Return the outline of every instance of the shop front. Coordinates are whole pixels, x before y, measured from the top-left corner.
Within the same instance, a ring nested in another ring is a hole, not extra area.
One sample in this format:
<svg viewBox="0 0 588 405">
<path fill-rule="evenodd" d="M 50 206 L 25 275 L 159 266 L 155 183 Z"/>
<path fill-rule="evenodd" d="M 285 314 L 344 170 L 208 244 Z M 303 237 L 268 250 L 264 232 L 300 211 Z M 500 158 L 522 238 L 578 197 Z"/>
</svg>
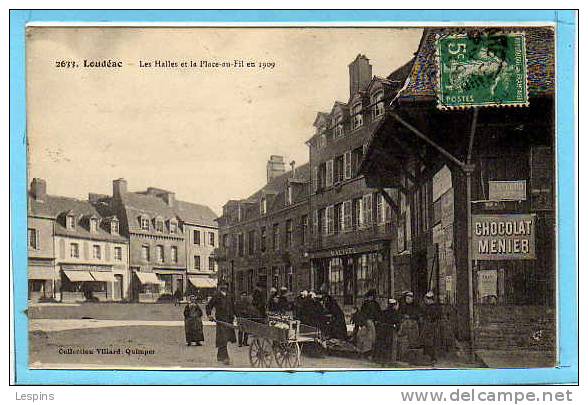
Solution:
<svg viewBox="0 0 588 405">
<path fill-rule="evenodd" d="M 163 289 L 161 280 L 158 277 L 156 273 L 142 271 L 138 269 L 133 269 L 133 275 L 131 283 L 131 286 L 133 294 L 133 300 L 142 303 L 152 303 L 157 302 Z"/>
<path fill-rule="evenodd" d="M 66 268 L 61 270 L 61 302 L 84 302 L 87 300 L 91 300 L 94 292 L 94 279 L 88 269 L 84 269 L 82 265 L 76 269 Z"/>
<path fill-rule="evenodd" d="M 188 282 L 186 291 L 187 295 L 195 295 L 199 301 L 207 301 L 208 297 L 212 297 L 216 291 L 217 285 L 217 279 L 209 275 L 203 274 L 188 274 L 187 278 Z"/>
<path fill-rule="evenodd" d="M 88 265 L 74 265 L 62 264 L 60 267 L 60 298 L 61 302 L 96 302 L 111 301 L 115 300 L 115 295 L 114 291 L 117 280 L 112 271 L 112 266 Z"/>
<path fill-rule="evenodd" d="M 327 291 L 336 298 L 339 303 L 347 307 L 360 305 L 366 293 L 370 290 L 375 290 L 379 300 L 384 301 L 390 294 L 391 288 L 389 243 L 385 242 L 375 243 L 324 250 L 310 253 L 311 257 L 312 290 L 317 291 Z"/>
<path fill-rule="evenodd" d="M 90 273 L 95 280 L 93 284 L 94 289 L 93 296 L 95 300 L 102 301 L 116 301 L 115 292 L 115 286 L 117 282 L 117 278 L 115 276 L 112 271 L 91 271 Z"/>
<path fill-rule="evenodd" d="M 160 299 L 167 299 L 173 296 L 179 296 L 183 297 L 186 288 L 186 280 L 185 273 L 176 269 L 169 269 L 155 268 L 154 271 L 159 279 L 160 283 Z"/>
<path fill-rule="evenodd" d="M 28 299 L 33 302 L 55 299 L 56 284 L 60 283 L 57 280 L 58 276 L 55 272 L 55 269 L 52 260 L 42 261 L 44 260 L 29 260 L 28 273 Z"/>
</svg>

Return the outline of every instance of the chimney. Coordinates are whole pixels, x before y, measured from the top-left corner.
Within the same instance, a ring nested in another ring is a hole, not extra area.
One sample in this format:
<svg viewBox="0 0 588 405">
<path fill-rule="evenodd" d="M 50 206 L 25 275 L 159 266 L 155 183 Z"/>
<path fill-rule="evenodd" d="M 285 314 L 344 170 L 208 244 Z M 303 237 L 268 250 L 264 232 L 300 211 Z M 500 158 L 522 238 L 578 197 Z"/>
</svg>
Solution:
<svg viewBox="0 0 588 405">
<path fill-rule="evenodd" d="M 352 97 L 361 90 L 362 90 L 368 85 L 372 78 L 372 67 L 370 63 L 368 58 L 364 55 L 358 54 L 354 61 L 349 65 L 350 91 L 350 97 Z"/>
<path fill-rule="evenodd" d="M 146 193 L 155 197 L 161 198 L 168 206 L 173 207 L 175 202 L 175 193 L 160 188 L 152 187 L 148 187 L 146 191 Z"/>
<path fill-rule="evenodd" d="M 42 179 L 38 178 L 33 178 L 30 188 L 31 188 L 31 193 L 33 197 L 36 201 L 44 201 L 46 197 L 46 181 Z"/>
<path fill-rule="evenodd" d="M 271 155 L 269 160 L 267 163 L 267 181 L 268 183 L 275 178 L 285 173 L 285 165 L 283 156 L 275 155 Z"/>
<path fill-rule="evenodd" d="M 120 179 L 113 180 L 113 198 L 119 200 L 121 199 L 124 194 L 126 194 L 127 190 L 127 181 L 123 178 L 118 178 Z"/>
<path fill-rule="evenodd" d="M 166 203 L 169 207 L 173 207 L 175 203 L 175 193 L 173 192 L 168 192 L 170 191 L 163 193 L 162 192 L 161 197 Z"/>
</svg>

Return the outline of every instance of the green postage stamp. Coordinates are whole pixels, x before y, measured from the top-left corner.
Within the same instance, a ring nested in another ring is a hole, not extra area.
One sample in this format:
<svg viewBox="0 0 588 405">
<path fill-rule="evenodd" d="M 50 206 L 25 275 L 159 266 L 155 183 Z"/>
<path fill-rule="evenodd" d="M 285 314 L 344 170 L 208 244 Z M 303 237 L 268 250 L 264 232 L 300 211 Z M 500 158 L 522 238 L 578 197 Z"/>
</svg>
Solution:
<svg viewBox="0 0 588 405">
<path fill-rule="evenodd" d="M 474 35 L 468 34 L 453 34 L 437 37 L 438 85 L 438 108 L 445 109 L 492 106 L 528 106 L 526 49 L 524 32 L 500 32 L 499 33 Z"/>
</svg>

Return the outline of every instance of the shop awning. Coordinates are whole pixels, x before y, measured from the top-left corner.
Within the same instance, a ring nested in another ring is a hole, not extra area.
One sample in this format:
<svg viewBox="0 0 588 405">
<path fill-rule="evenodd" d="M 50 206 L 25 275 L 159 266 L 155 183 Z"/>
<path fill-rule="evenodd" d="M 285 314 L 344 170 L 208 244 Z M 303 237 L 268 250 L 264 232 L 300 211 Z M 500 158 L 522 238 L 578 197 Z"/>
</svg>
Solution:
<svg viewBox="0 0 588 405">
<path fill-rule="evenodd" d="M 217 280 L 213 278 L 211 278 L 207 276 L 189 276 L 188 279 L 193 286 L 197 288 L 216 288 L 217 286 Z"/>
<path fill-rule="evenodd" d="M 94 281 L 94 279 L 90 273 L 89 271 L 62 271 L 71 282 L 77 282 Z"/>
<path fill-rule="evenodd" d="M 28 276 L 29 280 L 51 280 L 55 279 L 55 271 L 51 268 L 29 268 L 28 272 Z"/>
<path fill-rule="evenodd" d="M 110 272 L 91 272 L 92 277 L 97 281 L 102 282 L 115 282 L 116 280 L 114 276 L 115 275 Z"/>
<path fill-rule="evenodd" d="M 136 271 L 135 273 L 137 276 L 141 284 L 160 284 L 161 282 L 155 273 L 144 272 Z"/>
</svg>

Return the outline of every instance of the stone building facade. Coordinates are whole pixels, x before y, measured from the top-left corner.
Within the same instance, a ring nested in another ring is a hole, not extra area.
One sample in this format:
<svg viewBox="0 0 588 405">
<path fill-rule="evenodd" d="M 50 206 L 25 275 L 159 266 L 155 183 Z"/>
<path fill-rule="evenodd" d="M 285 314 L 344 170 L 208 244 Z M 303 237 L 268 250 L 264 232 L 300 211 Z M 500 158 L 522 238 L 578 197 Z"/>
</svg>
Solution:
<svg viewBox="0 0 588 405">
<path fill-rule="evenodd" d="M 285 162 L 281 156 L 272 156 L 267 165 L 268 184 L 247 199 L 227 201 L 219 221 L 221 244 L 218 257 L 223 275 L 237 290 L 249 291 L 259 282 L 268 287 L 286 286 L 290 291 L 296 292 L 305 289 L 328 291 L 343 305 L 359 305 L 367 290 L 374 289 L 382 300 L 392 295 L 395 290 L 391 255 L 396 252 L 396 231 L 394 209 L 397 205 L 398 194 L 396 190 L 369 188 L 359 170 L 366 146 L 383 121 L 385 104 L 390 102 L 404 82 L 411 64 L 403 66 L 385 78 L 375 77 L 368 59 L 363 55 L 359 55 L 349 66 L 349 99 L 344 102 L 335 102 L 329 113 L 318 112 L 314 123 L 315 133 L 306 143 L 309 148 L 309 163 L 284 173 Z"/>
<path fill-rule="evenodd" d="M 284 159 L 280 156 L 272 156 L 267 164 L 267 184 L 248 198 L 241 200 L 230 200 L 223 206 L 223 215 L 219 218 L 220 244 L 217 254 L 222 276 L 238 292 L 245 291 L 250 293 L 259 284 L 267 289 L 285 287 L 291 292 L 311 288 L 310 263 L 306 254 L 310 241 L 310 235 L 308 209 L 308 196 L 310 179 L 308 163 L 297 167 L 291 162 L 291 170 L 286 172 Z"/>
<path fill-rule="evenodd" d="M 394 280 L 391 256 L 396 250 L 396 219 L 393 212 L 398 196 L 396 190 L 369 188 L 359 170 L 369 139 L 381 125 L 385 114 L 385 106 L 396 94 L 404 82 L 410 63 L 384 78 L 373 76 L 369 60 L 363 55 L 359 55 L 349 66 L 349 99 L 344 102 L 336 101 L 329 113 L 318 113 L 314 123 L 317 132 L 308 141 L 312 182 L 309 208 L 312 220 L 312 240 L 309 250 L 311 262 L 311 288 L 317 290 L 326 289 L 342 303 L 348 306 L 359 304 L 367 291 L 375 289 L 379 298 L 383 300 L 394 293 Z"/>
<path fill-rule="evenodd" d="M 28 199 L 28 227 L 27 231 L 28 261 L 28 289 L 29 299 L 33 301 L 55 299 L 56 287 L 58 280 L 58 274 L 55 267 L 55 252 L 53 240 L 55 217 L 47 204 L 46 182 L 42 179 L 34 178 L 31 183 Z"/>
<path fill-rule="evenodd" d="M 95 202 L 102 206 L 104 211 L 120 217 L 121 233 L 129 239 L 129 267 L 131 274 L 131 300 L 142 302 L 155 302 L 176 294 L 185 295 L 188 287 L 188 251 L 193 259 L 195 250 L 192 237 L 196 229 L 207 228 L 206 238 L 210 233 L 217 240 L 214 220 L 216 216 L 212 210 L 205 206 L 177 200 L 174 192 L 153 187 L 141 192 L 130 192 L 124 179 L 113 180 L 113 195 Z"/>
<path fill-rule="evenodd" d="M 183 226 L 186 256 L 186 272 L 187 277 L 186 292 L 190 294 L 195 294 L 203 299 L 212 294 L 217 285 L 218 265 L 214 253 L 219 244 L 218 227 L 216 220 L 216 215 L 207 207 L 197 204 L 181 201 L 177 201 L 177 205 L 176 210 Z"/>
<path fill-rule="evenodd" d="M 35 294 L 63 302 L 78 302 L 90 300 L 105 301 L 119 301 L 128 298 L 128 242 L 119 232 L 119 222 L 116 216 L 103 217 L 90 201 L 50 195 L 46 194 L 46 181 L 34 178 L 31 184 L 29 207 L 32 213 L 29 218 L 29 246 L 37 245 L 38 249 L 31 249 L 28 256 L 31 261 L 29 271 L 30 299 L 36 299 Z M 41 255 L 45 264 L 54 262 L 53 279 L 49 280 L 50 272 L 48 266 L 43 267 L 43 289 L 39 291 L 39 274 L 41 269 L 38 263 Z"/>
</svg>

